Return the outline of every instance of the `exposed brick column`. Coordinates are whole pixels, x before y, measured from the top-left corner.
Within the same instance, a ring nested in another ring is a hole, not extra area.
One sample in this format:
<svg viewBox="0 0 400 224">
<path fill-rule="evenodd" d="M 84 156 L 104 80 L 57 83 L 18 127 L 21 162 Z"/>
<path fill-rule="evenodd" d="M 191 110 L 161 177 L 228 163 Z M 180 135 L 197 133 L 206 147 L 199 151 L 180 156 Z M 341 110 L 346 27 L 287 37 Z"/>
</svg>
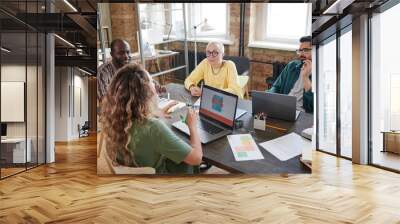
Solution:
<svg viewBox="0 0 400 224">
<path fill-rule="evenodd" d="M 130 44 L 132 52 L 138 51 L 137 41 L 137 37 L 138 25 L 136 15 L 136 5 L 133 3 L 110 3 L 110 11 L 113 40 L 118 38 L 126 40 Z"/>
</svg>

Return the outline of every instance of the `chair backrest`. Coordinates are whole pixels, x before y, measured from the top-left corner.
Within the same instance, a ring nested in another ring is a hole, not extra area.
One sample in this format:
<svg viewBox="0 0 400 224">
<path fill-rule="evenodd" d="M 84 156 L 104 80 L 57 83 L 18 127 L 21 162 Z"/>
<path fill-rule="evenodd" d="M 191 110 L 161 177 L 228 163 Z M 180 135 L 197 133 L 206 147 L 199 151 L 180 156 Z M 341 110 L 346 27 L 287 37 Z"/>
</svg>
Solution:
<svg viewBox="0 0 400 224">
<path fill-rule="evenodd" d="M 285 63 L 284 63 L 277 62 L 273 63 L 273 73 L 272 75 L 274 76 L 272 76 L 275 81 L 276 77 L 277 79 L 278 77 L 287 64 Z"/>
<path fill-rule="evenodd" d="M 90 125 L 89 121 L 85 121 L 85 122 L 81 128 L 82 130 L 86 130 L 90 129 Z"/>
<path fill-rule="evenodd" d="M 155 174 L 156 172 L 154 168 L 150 167 L 137 167 L 119 166 L 115 166 L 111 160 L 106 152 L 106 142 L 104 134 L 100 133 L 99 132 L 97 140 L 98 143 L 97 148 L 98 146 L 97 164 L 97 172 L 99 175 L 120 174 Z"/>
<path fill-rule="evenodd" d="M 239 75 L 247 75 L 250 68 L 250 61 L 247 57 L 243 56 L 224 56 L 225 61 L 226 60 L 230 60 L 234 62 L 235 63 L 238 74 Z"/>
</svg>

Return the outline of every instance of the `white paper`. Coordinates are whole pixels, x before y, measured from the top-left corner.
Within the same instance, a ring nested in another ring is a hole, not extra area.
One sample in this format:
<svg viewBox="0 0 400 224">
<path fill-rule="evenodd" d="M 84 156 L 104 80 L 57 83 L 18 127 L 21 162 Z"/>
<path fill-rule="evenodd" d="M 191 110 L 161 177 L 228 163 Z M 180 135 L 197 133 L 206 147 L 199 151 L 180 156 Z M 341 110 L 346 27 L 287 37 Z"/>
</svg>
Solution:
<svg viewBox="0 0 400 224">
<path fill-rule="evenodd" d="M 173 113 L 173 112 L 186 106 L 186 104 L 182 102 L 177 101 L 175 102 L 179 102 L 177 104 L 168 109 L 167 113 Z M 166 105 L 175 100 L 172 100 L 164 98 L 159 98 L 158 107 L 159 109 L 163 109 Z"/>
<path fill-rule="evenodd" d="M 240 134 L 236 135 L 228 135 L 227 138 L 236 161 L 240 161 L 257 160 L 264 159 L 264 158 L 258 147 L 250 134 Z"/>
<path fill-rule="evenodd" d="M 158 104 L 158 108 L 160 109 L 164 108 L 167 104 L 171 102 L 172 100 L 165 98 L 159 98 Z"/>
<path fill-rule="evenodd" d="M 312 146 L 311 142 L 305 139 L 299 135 L 295 133 L 291 133 L 280 137 L 260 144 L 261 148 L 262 147 L 273 155 L 281 161 L 285 161 L 297 156 L 304 152 L 302 151 L 307 152 L 312 150 Z M 311 151 L 309 154 L 306 153 L 309 159 Z"/>
</svg>

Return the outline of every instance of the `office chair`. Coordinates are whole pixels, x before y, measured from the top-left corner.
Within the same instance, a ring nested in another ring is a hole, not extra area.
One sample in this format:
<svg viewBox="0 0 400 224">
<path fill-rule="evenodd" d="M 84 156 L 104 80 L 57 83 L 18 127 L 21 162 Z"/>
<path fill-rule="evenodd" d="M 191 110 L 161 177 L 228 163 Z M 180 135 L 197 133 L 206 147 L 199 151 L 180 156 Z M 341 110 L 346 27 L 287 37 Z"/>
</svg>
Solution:
<svg viewBox="0 0 400 224">
<path fill-rule="evenodd" d="M 224 56 L 224 59 L 233 61 L 236 67 L 238 74 L 238 83 L 241 88 L 242 88 L 244 95 L 244 97 L 248 98 L 249 97 L 248 88 L 248 83 L 249 77 L 248 75 L 250 67 L 250 61 L 247 57 L 243 56 Z"/>
<path fill-rule="evenodd" d="M 267 89 L 270 89 L 273 85 L 276 80 L 279 76 L 280 74 L 287 64 L 286 63 L 276 62 L 274 63 L 273 64 L 273 71 L 272 76 L 266 78 Z"/>
<path fill-rule="evenodd" d="M 90 134 L 88 132 L 90 128 L 89 121 L 85 121 L 84 125 L 83 125 L 80 127 L 79 123 L 78 126 L 79 138 L 82 137 L 86 137 Z"/>
</svg>

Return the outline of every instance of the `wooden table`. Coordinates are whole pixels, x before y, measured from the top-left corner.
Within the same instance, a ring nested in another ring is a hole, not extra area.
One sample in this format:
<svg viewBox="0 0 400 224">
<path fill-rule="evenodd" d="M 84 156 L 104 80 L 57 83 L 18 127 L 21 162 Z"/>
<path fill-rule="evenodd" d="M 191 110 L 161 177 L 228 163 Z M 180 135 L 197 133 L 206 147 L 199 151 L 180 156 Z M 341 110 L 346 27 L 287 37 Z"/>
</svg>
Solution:
<svg viewBox="0 0 400 224">
<path fill-rule="evenodd" d="M 400 154 L 400 131 L 384 131 L 380 132 L 383 134 L 383 148 L 382 152 L 389 152 L 393 153 Z"/>
<path fill-rule="evenodd" d="M 228 138 L 224 137 L 213 142 L 203 145 L 203 160 L 208 162 L 213 165 L 226 170 L 232 173 L 257 174 L 280 173 L 311 173 L 311 169 L 300 162 L 300 155 L 289 160 L 285 161 L 281 161 L 260 146 L 258 145 L 260 150 L 264 157 L 264 160 L 242 161 L 235 161 L 234 157 L 227 139 Z M 269 128 L 265 131 L 254 130 L 253 125 L 251 100 L 239 100 L 238 107 L 249 111 L 239 119 L 244 123 L 243 128 L 234 130 L 233 134 L 239 134 L 250 133 L 257 144 L 261 143 L 268 140 L 274 139 L 288 133 L 293 132 L 300 134 L 302 130 L 311 127 L 313 123 L 313 115 L 302 112 L 296 122 L 288 122 L 270 119 L 267 123 L 273 123 L 288 130 L 287 132 L 277 131 Z M 179 100 L 185 102 L 190 100 L 193 104 L 197 99 L 197 97 L 192 97 L 187 90 L 185 90 L 183 85 L 170 83 L 166 86 L 167 90 L 170 94 L 171 99 Z M 167 123 L 177 135 L 187 142 L 189 142 L 188 136 L 176 129 L 172 127 L 172 123 L 179 120 L 179 115 L 186 114 L 186 109 L 182 109 L 173 113 L 171 119 L 166 120 Z"/>
</svg>

